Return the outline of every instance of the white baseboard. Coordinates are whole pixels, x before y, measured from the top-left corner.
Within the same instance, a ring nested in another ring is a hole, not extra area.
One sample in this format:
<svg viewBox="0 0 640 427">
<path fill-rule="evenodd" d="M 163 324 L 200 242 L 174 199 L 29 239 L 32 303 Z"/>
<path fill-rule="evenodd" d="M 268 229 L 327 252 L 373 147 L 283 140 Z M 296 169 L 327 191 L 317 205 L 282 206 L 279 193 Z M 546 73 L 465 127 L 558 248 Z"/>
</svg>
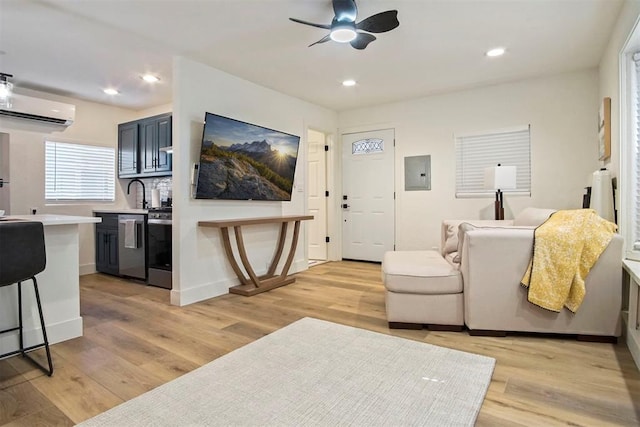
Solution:
<svg viewBox="0 0 640 427">
<path fill-rule="evenodd" d="M 626 343 L 634 360 L 639 371 L 640 369 L 640 330 L 634 329 L 627 327 L 626 332 Z"/>
<path fill-rule="evenodd" d="M 229 293 L 229 288 L 238 285 L 239 281 L 236 277 L 219 280 L 221 281 L 207 283 L 185 289 L 172 289 L 170 295 L 170 301 L 172 305 L 183 306 L 219 296 Z M 308 269 L 308 262 L 304 259 L 293 261 L 288 274 L 291 274 Z M 264 274 L 264 272 L 255 272 L 258 274 Z"/>
<path fill-rule="evenodd" d="M 96 273 L 95 263 L 90 263 L 88 264 L 84 264 L 79 266 L 79 275 L 81 276 Z"/>
<path fill-rule="evenodd" d="M 239 279 L 235 278 L 233 279 L 224 279 L 220 281 L 207 283 L 185 289 L 172 289 L 170 295 L 170 301 L 172 305 L 183 306 L 208 299 L 227 294 L 230 287 L 237 285 Z"/>
<path fill-rule="evenodd" d="M 308 260 L 302 259 L 298 260 L 295 260 L 292 264 L 289 274 L 291 274 L 307 270 L 309 268 L 308 264 Z"/>
<path fill-rule="evenodd" d="M 47 324 L 46 328 L 49 345 L 79 337 L 83 335 L 83 322 L 81 317 L 54 324 Z M 0 337 L 0 353 L 3 354 L 12 351 L 17 350 L 19 346 L 18 335 L 18 331 L 5 334 Z M 41 327 L 26 329 L 24 331 L 25 346 L 30 346 L 43 342 Z"/>
</svg>

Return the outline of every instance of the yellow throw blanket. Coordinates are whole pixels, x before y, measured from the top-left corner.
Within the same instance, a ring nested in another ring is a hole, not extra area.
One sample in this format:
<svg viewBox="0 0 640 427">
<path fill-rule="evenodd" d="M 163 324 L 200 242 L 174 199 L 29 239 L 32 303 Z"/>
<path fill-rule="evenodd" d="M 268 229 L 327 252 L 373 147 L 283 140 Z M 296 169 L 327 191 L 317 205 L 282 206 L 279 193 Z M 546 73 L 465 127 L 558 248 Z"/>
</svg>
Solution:
<svg viewBox="0 0 640 427">
<path fill-rule="evenodd" d="M 534 244 L 532 260 L 521 282 L 523 286 L 528 287 L 528 301 L 548 310 L 559 312 L 564 306 L 574 313 L 578 310 L 585 296 L 585 279 L 598 258 L 608 245 L 617 229 L 615 224 L 602 218 L 592 209 L 582 209 L 578 210 L 561 210 L 556 212 L 534 231 Z"/>
</svg>

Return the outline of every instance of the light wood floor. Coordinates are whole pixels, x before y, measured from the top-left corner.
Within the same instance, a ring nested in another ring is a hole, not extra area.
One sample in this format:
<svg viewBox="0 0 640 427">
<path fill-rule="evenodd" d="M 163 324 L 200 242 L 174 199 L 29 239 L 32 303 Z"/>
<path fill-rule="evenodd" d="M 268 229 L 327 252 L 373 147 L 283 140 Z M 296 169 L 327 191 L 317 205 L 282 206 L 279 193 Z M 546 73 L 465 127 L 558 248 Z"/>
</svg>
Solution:
<svg viewBox="0 0 640 427">
<path fill-rule="evenodd" d="M 569 425 L 577 426 L 640 425 L 640 375 L 626 346 L 539 337 L 470 337 L 467 333 L 391 330 L 387 329 L 379 264 L 333 262 L 316 266 L 300 274 L 294 284 L 252 297 L 227 295 L 181 308 L 168 305 L 169 291 L 130 283 L 108 276 L 96 274 L 81 277 L 81 309 L 85 336 L 52 346 L 55 368 L 54 376 L 49 379 L 17 356 L 0 362 L 0 425 L 23 426 L 73 425 L 186 373 L 224 354 L 249 343 L 302 317 L 309 316 L 451 348 L 490 356 L 497 359 L 496 369 L 478 420 L 478 426 L 536 426 Z"/>
</svg>

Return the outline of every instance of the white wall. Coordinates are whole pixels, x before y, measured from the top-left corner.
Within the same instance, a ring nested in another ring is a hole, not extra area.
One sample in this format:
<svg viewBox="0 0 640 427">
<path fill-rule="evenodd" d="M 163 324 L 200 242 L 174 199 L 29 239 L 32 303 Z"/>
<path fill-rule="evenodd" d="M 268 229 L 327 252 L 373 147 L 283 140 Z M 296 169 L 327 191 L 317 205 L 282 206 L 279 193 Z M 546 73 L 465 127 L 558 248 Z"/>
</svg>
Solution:
<svg viewBox="0 0 640 427">
<path fill-rule="evenodd" d="M 237 285 L 238 281 L 225 256 L 217 229 L 197 227 L 197 222 L 201 220 L 271 216 L 305 213 L 304 182 L 306 174 L 306 149 L 305 142 L 306 128 L 336 130 L 337 113 L 257 85 L 196 62 L 181 58 L 175 58 L 173 74 L 173 197 L 173 239 L 173 288 L 171 298 L 172 304 L 183 305 L 227 293 L 230 286 Z M 268 202 L 196 200 L 191 197 L 190 172 L 199 155 L 205 111 L 302 136 L 291 202 Z M 266 263 L 271 259 L 277 234 L 276 227 L 267 225 L 246 228 L 244 234 L 248 255 L 258 274 L 266 272 Z M 305 249 L 306 241 L 301 237 L 291 272 L 306 268 Z"/>
<path fill-rule="evenodd" d="M 93 202 L 89 204 L 81 203 L 46 204 L 44 197 L 45 178 L 44 161 L 44 142 L 47 138 L 56 141 L 79 143 L 117 148 L 117 124 L 135 119 L 138 113 L 130 110 L 64 97 L 32 91 L 20 91 L 25 95 L 74 104 L 76 108 L 76 121 L 64 131 L 51 131 L 51 127 L 46 127 L 26 121 L 0 119 L 0 132 L 8 135 L 10 147 L 10 182 L 11 187 L 10 204 L 12 214 L 28 214 L 33 206 L 40 213 L 93 216 L 93 208 L 104 208 L 127 206 L 122 184 L 117 181 L 115 202 L 99 204 Z M 95 272 L 94 225 L 80 224 L 80 268 L 82 273 Z"/>
<path fill-rule="evenodd" d="M 640 14 L 640 0 L 628 0 L 624 3 L 600 63 L 599 72 L 599 92 L 600 100 L 604 97 L 611 97 L 611 157 L 608 161 L 604 162 L 604 166 L 611 170 L 613 176 L 618 177 L 618 190 L 616 194 L 616 205 L 619 210 L 619 219 L 620 231 L 627 240 L 632 239 L 629 221 L 632 214 L 631 200 L 626 199 L 625 194 L 633 192 L 632 188 L 631 175 L 623 176 L 621 163 L 624 152 L 621 146 L 623 133 L 629 129 L 621 129 L 621 113 L 625 111 L 621 107 L 621 102 L 631 102 L 631 100 L 622 100 L 620 95 L 622 90 L 620 78 L 620 56 L 624 48 L 631 49 L 640 47 L 640 38 L 636 35 L 635 40 L 629 39 Z M 625 46 L 628 40 L 630 45 Z"/>
<path fill-rule="evenodd" d="M 340 132 L 394 127 L 396 131 L 395 168 L 396 210 L 396 246 L 398 250 L 427 249 L 440 245 L 440 224 L 443 219 L 472 219 L 493 217 L 493 198 L 471 199 L 455 199 L 455 174 L 454 135 L 495 130 L 531 124 L 532 197 L 505 196 L 505 218 L 511 218 L 527 206 L 563 209 L 581 207 L 583 194 L 591 175 L 599 166 L 597 153 L 598 77 L 596 69 L 474 89 L 339 113 Z M 431 191 L 404 191 L 404 156 L 431 155 Z"/>
<path fill-rule="evenodd" d="M 133 117 L 129 120 L 136 120 L 154 116 L 172 112 L 172 104 L 171 103 L 165 104 L 159 106 L 153 107 L 146 109 L 133 112 Z"/>
<path fill-rule="evenodd" d="M 628 195 L 633 192 L 632 175 L 631 171 L 627 169 L 626 174 L 622 174 L 623 162 L 630 160 L 622 158 L 622 154 L 630 152 L 620 145 L 624 143 L 621 135 L 628 129 L 621 129 L 621 113 L 625 111 L 621 103 L 625 102 L 620 95 L 622 90 L 620 78 L 620 55 L 623 49 L 637 49 L 640 45 L 637 28 L 634 35 L 630 38 L 640 15 L 640 1 L 636 0 L 631 1 L 626 0 L 619 16 L 600 64 L 600 78 L 599 93 L 600 97 L 611 97 L 612 101 L 611 121 L 612 125 L 612 154 L 607 166 L 612 171 L 613 175 L 619 177 L 617 204 L 621 209 L 620 233 L 629 241 L 633 238 L 631 229 L 632 225 L 633 202 Z M 636 285 L 635 280 L 623 284 L 623 326 L 627 344 L 636 364 L 640 368 L 640 341 L 634 324 L 627 321 L 629 314 L 637 311 L 637 298 L 633 298 L 633 289 Z"/>
<path fill-rule="evenodd" d="M 636 0 L 631 1 L 627 0 L 623 6 L 617 20 L 605 51 L 601 59 L 599 70 L 599 99 L 606 97 L 611 97 L 611 156 L 609 160 L 602 162 L 603 166 L 612 171 L 612 176 L 620 177 L 620 86 L 619 55 L 632 29 L 640 14 L 640 1 Z"/>
</svg>

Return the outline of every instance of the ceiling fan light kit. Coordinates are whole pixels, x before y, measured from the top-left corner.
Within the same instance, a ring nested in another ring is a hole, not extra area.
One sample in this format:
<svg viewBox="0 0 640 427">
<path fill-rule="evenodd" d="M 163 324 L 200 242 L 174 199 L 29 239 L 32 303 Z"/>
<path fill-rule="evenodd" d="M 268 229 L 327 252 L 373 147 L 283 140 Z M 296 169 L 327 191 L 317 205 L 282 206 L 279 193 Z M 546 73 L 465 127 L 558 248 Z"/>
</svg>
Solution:
<svg viewBox="0 0 640 427">
<path fill-rule="evenodd" d="M 330 38 L 334 41 L 341 43 L 345 43 L 350 42 L 357 37 L 357 33 L 355 29 L 355 24 L 351 23 L 338 24 L 340 25 L 333 26 L 330 34 Z"/>
<path fill-rule="evenodd" d="M 333 7 L 335 15 L 330 25 L 313 23 L 294 18 L 288 18 L 294 22 L 323 29 L 330 30 L 330 33 L 311 45 L 309 47 L 332 40 L 341 43 L 350 43 L 353 48 L 360 50 L 365 49 L 371 42 L 377 39 L 372 33 L 382 33 L 390 31 L 398 27 L 397 10 L 390 10 L 373 15 L 356 24 L 357 10 L 355 0 L 332 0 Z"/>
</svg>

